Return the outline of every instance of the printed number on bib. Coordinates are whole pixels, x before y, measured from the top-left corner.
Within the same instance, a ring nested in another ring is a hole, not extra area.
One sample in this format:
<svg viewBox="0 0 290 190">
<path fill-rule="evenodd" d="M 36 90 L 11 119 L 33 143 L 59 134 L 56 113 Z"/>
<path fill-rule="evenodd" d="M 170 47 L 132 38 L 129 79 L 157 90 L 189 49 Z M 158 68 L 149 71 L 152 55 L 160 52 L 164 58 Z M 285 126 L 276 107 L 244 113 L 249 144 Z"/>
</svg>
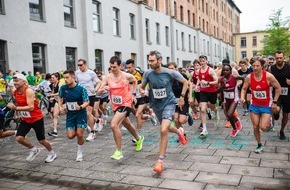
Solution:
<svg viewBox="0 0 290 190">
<path fill-rule="evenodd" d="M 224 90 L 224 98 L 229 99 L 234 99 L 234 92 L 225 92 Z"/>
<path fill-rule="evenodd" d="M 281 90 L 281 95 L 288 95 L 288 87 L 282 87 Z"/>
<path fill-rule="evenodd" d="M 77 102 L 68 102 L 66 103 L 67 105 L 67 109 L 70 111 L 75 111 L 76 109 L 77 104 L 78 106 Z"/>
<path fill-rule="evenodd" d="M 30 118 L 31 116 L 29 111 L 17 111 L 19 112 L 19 116 L 25 118 Z"/>
<path fill-rule="evenodd" d="M 112 103 L 117 104 L 122 104 L 122 96 L 118 96 L 114 95 L 112 97 Z"/>
<path fill-rule="evenodd" d="M 257 99 L 266 99 L 267 98 L 266 93 L 266 91 L 253 91 L 254 97 Z"/>
<path fill-rule="evenodd" d="M 210 86 L 208 83 L 201 83 L 201 87 L 206 88 Z"/>
<path fill-rule="evenodd" d="M 154 98 L 159 99 L 166 98 L 167 97 L 166 90 L 167 89 L 164 88 L 160 89 L 152 89 Z"/>
</svg>

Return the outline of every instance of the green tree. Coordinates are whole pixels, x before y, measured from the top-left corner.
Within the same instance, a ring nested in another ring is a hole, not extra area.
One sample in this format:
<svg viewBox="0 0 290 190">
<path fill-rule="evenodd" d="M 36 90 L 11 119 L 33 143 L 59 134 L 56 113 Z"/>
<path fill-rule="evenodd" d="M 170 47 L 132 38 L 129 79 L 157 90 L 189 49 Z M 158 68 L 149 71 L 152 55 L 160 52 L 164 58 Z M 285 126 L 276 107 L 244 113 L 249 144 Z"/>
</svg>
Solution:
<svg viewBox="0 0 290 190">
<path fill-rule="evenodd" d="M 264 55 L 274 55 L 277 50 L 281 50 L 284 51 L 286 57 L 290 55 L 290 39 L 289 22 L 289 18 L 282 18 L 282 8 L 275 11 L 270 15 L 269 19 L 271 23 L 266 31 L 269 35 L 268 37 L 264 38 L 263 43 L 264 43 L 264 47 L 262 51 L 260 52 Z"/>
</svg>

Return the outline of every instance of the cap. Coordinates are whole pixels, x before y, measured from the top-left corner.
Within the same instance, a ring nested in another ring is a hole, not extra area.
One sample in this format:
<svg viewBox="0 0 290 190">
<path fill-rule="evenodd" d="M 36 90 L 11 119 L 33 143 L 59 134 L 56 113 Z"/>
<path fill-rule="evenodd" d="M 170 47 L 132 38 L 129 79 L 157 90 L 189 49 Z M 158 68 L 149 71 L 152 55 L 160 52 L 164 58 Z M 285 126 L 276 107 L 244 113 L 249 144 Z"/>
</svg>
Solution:
<svg viewBox="0 0 290 190">
<path fill-rule="evenodd" d="M 270 55 L 269 57 L 268 55 L 268 59 L 274 59 L 274 57 Z"/>
<path fill-rule="evenodd" d="M 26 81 L 27 81 L 25 76 L 23 74 L 17 73 L 19 74 L 15 74 L 13 77 L 13 79 L 20 79 Z"/>
</svg>

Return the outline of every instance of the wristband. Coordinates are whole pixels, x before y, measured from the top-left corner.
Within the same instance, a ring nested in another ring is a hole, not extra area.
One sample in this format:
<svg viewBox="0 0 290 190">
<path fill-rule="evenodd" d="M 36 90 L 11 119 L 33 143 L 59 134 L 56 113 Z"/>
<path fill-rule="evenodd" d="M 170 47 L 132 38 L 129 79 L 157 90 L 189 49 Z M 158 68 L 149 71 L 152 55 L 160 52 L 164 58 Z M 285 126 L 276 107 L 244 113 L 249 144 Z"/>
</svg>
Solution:
<svg viewBox="0 0 290 190">
<path fill-rule="evenodd" d="M 136 96 L 136 93 L 132 93 L 133 96 Z"/>
<path fill-rule="evenodd" d="M 80 106 L 80 110 L 82 110 L 83 109 L 81 104 Z"/>
<path fill-rule="evenodd" d="M 277 101 L 273 100 L 275 101 L 272 101 L 273 104 L 277 104 Z"/>
</svg>

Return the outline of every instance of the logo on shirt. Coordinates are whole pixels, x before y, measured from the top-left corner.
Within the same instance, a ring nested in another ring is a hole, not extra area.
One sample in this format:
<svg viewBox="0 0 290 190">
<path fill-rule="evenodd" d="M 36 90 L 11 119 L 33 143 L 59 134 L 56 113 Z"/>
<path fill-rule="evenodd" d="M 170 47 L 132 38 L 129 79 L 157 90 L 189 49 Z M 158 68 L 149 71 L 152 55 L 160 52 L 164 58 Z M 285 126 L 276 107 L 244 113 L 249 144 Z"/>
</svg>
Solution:
<svg viewBox="0 0 290 190">
<path fill-rule="evenodd" d="M 257 84 L 256 89 L 261 89 L 260 85 L 258 85 Z"/>
</svg>

